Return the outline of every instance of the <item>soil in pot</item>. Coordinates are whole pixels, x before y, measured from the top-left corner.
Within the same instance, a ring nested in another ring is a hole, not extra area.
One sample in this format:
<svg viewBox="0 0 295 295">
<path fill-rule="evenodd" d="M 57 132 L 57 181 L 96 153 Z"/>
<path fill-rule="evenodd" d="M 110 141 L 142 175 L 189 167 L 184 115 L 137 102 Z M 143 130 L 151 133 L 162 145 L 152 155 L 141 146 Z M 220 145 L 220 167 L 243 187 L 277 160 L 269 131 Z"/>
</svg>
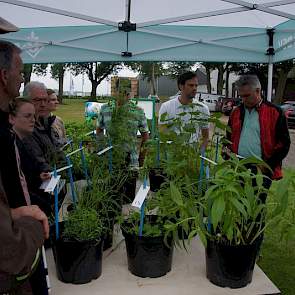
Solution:
<svg viewBox="0 0 295 295">
<path fill-rule="evenodd" d="M 56 265 L 57 275 L 59 280 L 66 283 L 81 284 L 87 283 L 94 279 L 98 278 L 101 274 L 102 270 L 102 260 L 103 242 L 103 238 L 100 242 L 94 241 L 79 241 L 61 238 L 53 242 L 53 252 Z M 62 226 L 61 228 L 61 234 L 62 232 Z"/>
<path fill-rule="evenodd" d="M 207 278 L 214 284 L 222 287 L 239 288 L 244 287 L 252 281 L 253 271 L 257 255 L 263 238 L 259 238 L 250 245 L 227 245 L 208 240 L 207 242 L 206 255 L 206 270 Z"/>
<path fill-rule="evenodd" d="M 149 171 L 150 189 L 153 192 L 157 192 L 160 188 L 163 182 L 164 184 L 165 180 L 165 176 L 163 173 L 163 169 L 152 169 Z"/>
<path fill-rule="evenodd" d="M 123 231 L 123 234 L 125 238 L 126 248 L 127 252 L 128 268 L 132 274 L 141 277 L 149 277 L 154 278 L 163 276 L 171 270 L 173 251 L 173 246 L 169 247 L 165 245 L 163 236 L 157 237 L 140 237 L 133 235 L 127 233 Z"/>
</svg>

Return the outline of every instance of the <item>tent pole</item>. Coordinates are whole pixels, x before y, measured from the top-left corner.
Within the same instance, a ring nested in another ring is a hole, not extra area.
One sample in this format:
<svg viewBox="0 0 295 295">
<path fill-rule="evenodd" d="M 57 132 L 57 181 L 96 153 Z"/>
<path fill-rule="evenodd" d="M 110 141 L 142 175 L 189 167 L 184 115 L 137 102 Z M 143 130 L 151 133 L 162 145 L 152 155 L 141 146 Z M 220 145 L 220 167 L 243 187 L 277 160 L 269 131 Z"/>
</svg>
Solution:
<svg viewBox="0 0 295 295">
<path fill-rule="evenodd" d="M 268 79 L 267 96 L 267 101 L 271 102 L 272 98 L 272 88 L 273 72 L 273 56 L 269 56 L 268 71 Z"/>
<path fill-rule="evenodd" d="M 267 51 L 266 55 L 267 54 L 269 58 L 268 67 L 268 77 L 267 96 L 267 101 L 271 101 L 272 99 L 272 89 L 273 71 L 273 56 L 275 55 L 274 44 L 274 35 L 275 31 L 274 28 L 268 28 L 266 31 L 267 34 L 269 38 L 269 42 Z"/>
</svg>

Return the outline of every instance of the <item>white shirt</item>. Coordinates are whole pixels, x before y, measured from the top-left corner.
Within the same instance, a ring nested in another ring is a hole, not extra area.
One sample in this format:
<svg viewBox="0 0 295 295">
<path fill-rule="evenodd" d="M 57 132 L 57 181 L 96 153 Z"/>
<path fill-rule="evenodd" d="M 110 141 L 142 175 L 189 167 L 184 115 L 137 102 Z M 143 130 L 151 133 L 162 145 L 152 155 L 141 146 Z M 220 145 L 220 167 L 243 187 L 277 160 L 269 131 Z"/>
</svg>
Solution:
<svg viewBox="0 0 295 295">
<path fill-rule="evenodd" d="M 193 123 L 195 129 L 195 133 L 191 137 L 190 142 L 197 142 L 199 137 L 200 131 L 202 129 L 209 129 L 209 123 L 204 121 L 208 120 L 210 114 L 208 106 L 207 106 L 201 102 L 197 101 L 193 101 L 194 105 L 182 105 L 179 100 L 181 96 L 176 96 L 178 97 L 173 97 L 168 101 L 162 104 L 159 113 L 159 117 L 158 124 L 171 124 L 174 119 L 180 118 L 181 122 L 181 126 L 173 126 L 172 129 L 174 131 L 178 134 L 183 131 L 183 127 L 187 124 Z M 167 113 L 166 117 L 161 120 L 161 116 L 166 113 Z M 192 114 L 193 111 L 199 114 Z M 194 120 L 191 120 L 193 115 Z"/>
</svg>

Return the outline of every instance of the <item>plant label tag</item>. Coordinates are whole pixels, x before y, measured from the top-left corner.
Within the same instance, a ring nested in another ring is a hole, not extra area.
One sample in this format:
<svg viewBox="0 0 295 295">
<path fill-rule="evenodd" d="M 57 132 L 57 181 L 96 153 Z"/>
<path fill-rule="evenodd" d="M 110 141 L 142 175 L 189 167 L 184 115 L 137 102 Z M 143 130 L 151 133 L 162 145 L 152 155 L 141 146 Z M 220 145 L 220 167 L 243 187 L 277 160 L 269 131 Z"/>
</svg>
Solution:
<svg viewBox="0 0 295 295">
<path fill-rule="evenodd" d="M 59 181 L 61 177 L 61 175 L 57 175 L 56 177 L 52 176 L 48 183 L 46 185 L 44 189 L 45 192 L 53 192 L 55 188 L 59 182 Z M 42 184 L 43 186 L 43 183 Z"/>
<path fill-rule="evenodd" d="M 133 207 L 141 208 L 142 205 L 150 189 L 150 186 L 146 186 L 145 189 L 143 184 L 142 184 L 132 204 Z"/>
</svg>

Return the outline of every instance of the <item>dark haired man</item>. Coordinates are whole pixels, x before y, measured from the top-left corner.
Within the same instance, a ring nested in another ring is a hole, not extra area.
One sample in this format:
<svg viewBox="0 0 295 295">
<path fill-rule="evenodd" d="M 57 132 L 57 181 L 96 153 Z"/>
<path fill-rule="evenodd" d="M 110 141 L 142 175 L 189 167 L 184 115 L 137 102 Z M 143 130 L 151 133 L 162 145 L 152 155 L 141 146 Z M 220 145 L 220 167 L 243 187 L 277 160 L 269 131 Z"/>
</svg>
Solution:
<svg viewBox="0 0 295 295">
<path fill-rule="evenodd" d="M 179 76 L 177 81 L 178 87 L 181 92 L 178 96 L 172 98 L 168 101 L 162 104 L 159 113 L 159 124 L 161 125 L 170 124 L 174 119 L 179 118 L 182 123 L 182 127 L 189 123 L 194 123 L 195 133 L 191 137 L 190 142 L 199 142 L 199 133 L 201 133 L 202 141 L 201 145 L 204 150 L 208 144 L 209 132 L 209 125 L 206 121 L 210 115 L 208 107 L 204 104 L 198 102 L 194 105 L 192 105 L 194 99 L 197 93 L 197 89 L 198 83 L 197 76 L 195 72 L 186 72 Z M 191 113 L 200 113 L 195 120 L 191 121 Z M 179 134 L 182 130 L 175 126 L 172 130 Z M 188 113 L 184 116 L 183 113 Z M 164 116 L 162 115 L 167 114 Z"/>
</svg>

